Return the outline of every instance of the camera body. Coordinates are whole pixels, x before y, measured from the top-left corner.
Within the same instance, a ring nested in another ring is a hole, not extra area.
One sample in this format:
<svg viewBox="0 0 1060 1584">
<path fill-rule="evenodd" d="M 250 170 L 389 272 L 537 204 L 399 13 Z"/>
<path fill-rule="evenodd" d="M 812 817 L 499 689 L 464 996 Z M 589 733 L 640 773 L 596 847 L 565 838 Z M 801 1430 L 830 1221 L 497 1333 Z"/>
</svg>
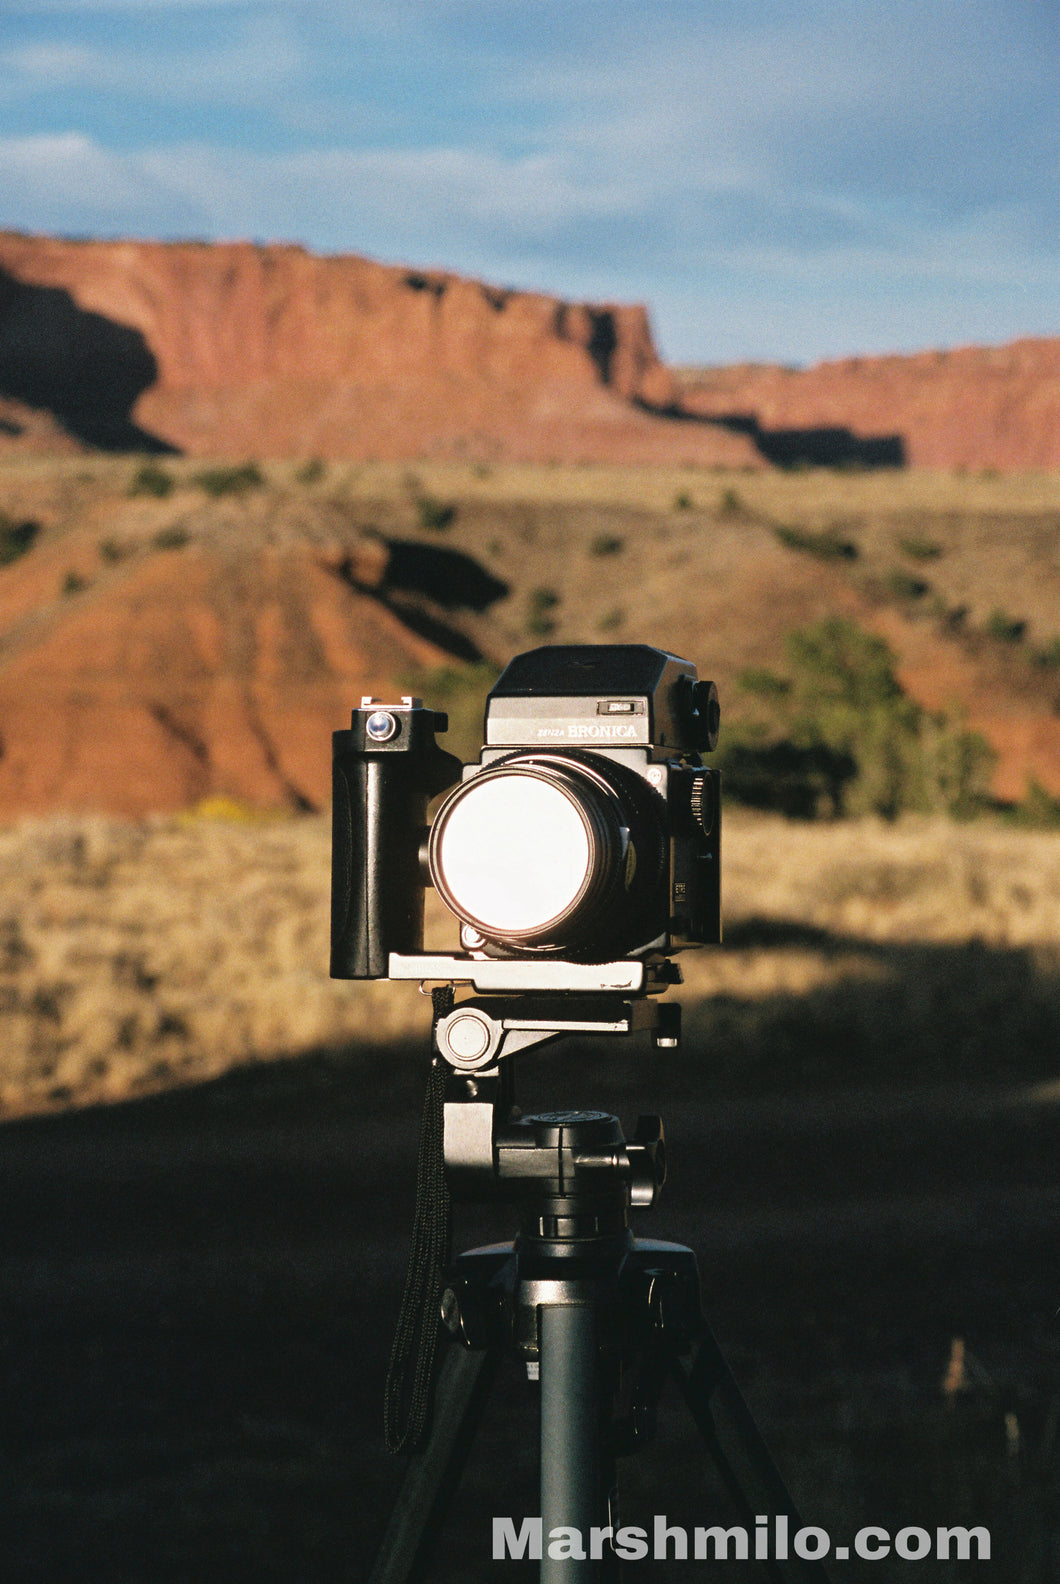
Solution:
<svg viewBox="0 0 1060 1584">
<path fill-rule="evenodd" d="M 645 645 L 576 645 L 539 648 L 514 658 L 490 692 L 485 713 L 485 742 L 478 762 L 464 767 L 435 742 L 447 720 L 408 696 L 395 707 L 364 699 L 348 730 L 334 733 L 332 976 L 344 978 L 387 978 L 390 954 L 422 953 L 424 889 L 432 883 L 459 923 L 461 945 L 471 958 L 595 963 L 654 958 L 720 939 L 720 776 L 699 757 L 716 745 L 719 714 L 716 689 L 689 662 Z M 447 787 L 451 790 L 426 829 L 427 803 Z"/>
</svg>

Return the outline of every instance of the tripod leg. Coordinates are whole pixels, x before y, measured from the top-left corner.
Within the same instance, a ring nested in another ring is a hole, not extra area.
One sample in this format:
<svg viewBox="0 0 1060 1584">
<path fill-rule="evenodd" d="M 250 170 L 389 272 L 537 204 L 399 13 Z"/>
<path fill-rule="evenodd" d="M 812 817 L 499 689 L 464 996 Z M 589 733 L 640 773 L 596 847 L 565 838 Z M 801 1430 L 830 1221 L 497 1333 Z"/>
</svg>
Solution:
<svg viewBox="0 0 1060 1584">
<path fill-rule="evenodd" d="M 771 1556 L 759 1558 L 777 1584 L 828 1584 L 828 1576 L 821 1562 L 792 1554 L 792 1540 L 803 1526 L 793 1501 L 711 1331 L 704 1325 L 697 1354 L 689 1372 L 675 1355 L 670 1359 L 671 1371 L 726 1486 L 740 1510 L 750 1533 L 757 1539 L 754 1524 L 757 1516 L 769 1517 L 772 1531 L 768 1536 Z"/>
<path fill-rule="evenodd" d="M 592 1526 L 601 1524 L 599 1444 L 600 1411 L 597 1352 L 597 1318 L 593 1303 L 542 1305 L 539 1309 L 541 1404 L 541 1520 L 545 1546 L 539 1574 L 540 1584 L 568 1584 L 598 1578 L 598 1564 L 587 1556 Z M 548 1537 L 556 1528 L 575 1529 L 586 1551 L 585 1559 L 548 1557 Z"/>
<path fill-rule="evenodd" d="M 618 1486 L 617 1463 L 613 1447 L 601 1445 L 600 1474 L 600 1508 L 602 1515 L 601 1522 L 617 1527 L 619 1522 L 618 1513 Z M 597 1577 L 600 1584 L 618 1584 L 619 1574 L 619 1561 L 612 1542 L 601 1547 L 601 1558 Z"/>
<path fill-rule="evenodd" d="M 431 1431 L 424 1449 L 412 1456 L 368 1584 L 410 1584 L 421 1579 L 446 1513 L 448 1503 L 457 1486 L 482 1415 L 496 1369 L 497 1355 L 491 1351 L 470 1351 L 459 1345 L 451 1345 L 437 1380 Z"/>
</svg>

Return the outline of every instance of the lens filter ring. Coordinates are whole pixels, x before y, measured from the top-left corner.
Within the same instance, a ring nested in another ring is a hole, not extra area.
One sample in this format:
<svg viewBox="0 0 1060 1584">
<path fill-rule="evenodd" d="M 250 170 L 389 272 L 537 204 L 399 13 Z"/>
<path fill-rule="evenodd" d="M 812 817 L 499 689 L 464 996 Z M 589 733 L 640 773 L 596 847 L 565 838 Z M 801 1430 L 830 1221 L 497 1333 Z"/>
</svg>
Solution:
<svg viewBox="0 0 1060 1584">
<path fill-rule="evenodd" d="M 610 898 L 624 883 L 629 831 L 617 793 L 601 775 L 563 755 L 520 755 L 505 760 L 470 778 L 446 800 L 434 821 L 427 857 L 434 885 L 450 910 L 501 949 L 535 952 L 557 952 L 583 943 L 606 914 Z"/>
</svg>

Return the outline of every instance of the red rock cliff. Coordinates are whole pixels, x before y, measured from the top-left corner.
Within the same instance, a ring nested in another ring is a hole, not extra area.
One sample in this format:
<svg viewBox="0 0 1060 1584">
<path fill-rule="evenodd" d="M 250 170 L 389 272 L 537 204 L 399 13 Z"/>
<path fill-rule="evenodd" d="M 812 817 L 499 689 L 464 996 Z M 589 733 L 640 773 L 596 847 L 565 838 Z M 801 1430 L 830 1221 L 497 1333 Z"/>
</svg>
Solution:
<svg viewBox="0 0 1060 1584">
<path fill-rule="evenodd" d="M 358 257 L 319 257 L 295 246 L 82 242 L 4 234 L 0 236 L 0 391 L 9 398 L 55 411 L 70 431 L 92 442 L 132 448 L 146 437 L 190 453 L 364 457 L 461 454 L 563 459 L 752 461 L 755 451 L 743 437 L 709 425 L 691 427 L 643 410 L 672 402 L 674 386 L 654 347 L 643 307 L 567 303 L 545 295 L 503 290 L 446 273 L 386 266 Z"/>
<path fill-rule="evenodd" d="M 854 461 L 968 469 L 1060 468 L 1060 338 L 1018 341 L 1008 346 L 841 360 L 798 371 L 769 366 L 719 368 L 677 377 L 660 362 L 642 306 L 572 303 L 541 294 L 501 289 L 445 272 L 382 265 L 356 256 L 318 257 L 297 246 L 228 243 L 76 242 L 0 232 L 0 443 L 41 450 L 75 440 L 122 450 L 161 444 L 194 454 L 351 458 L 433 456 L 749 465 Z"/>
<path fill-rule="evenodd" d="M 687 412 L 738 423 L 765 450 L 783 462 L 800 446 L 820 448 L 824 460 L 830 445 L 837 460 L 851 459 L 903 461 L 912 466 L 946 469 L 1054 469 L 1060 467 L 1060 338 L 1017 341 L 1009 345 L 823 362 L 803 371 L 771 366 L 727 367 L 690 374 L 681 380 L 681 404 Z"/>
</svg>

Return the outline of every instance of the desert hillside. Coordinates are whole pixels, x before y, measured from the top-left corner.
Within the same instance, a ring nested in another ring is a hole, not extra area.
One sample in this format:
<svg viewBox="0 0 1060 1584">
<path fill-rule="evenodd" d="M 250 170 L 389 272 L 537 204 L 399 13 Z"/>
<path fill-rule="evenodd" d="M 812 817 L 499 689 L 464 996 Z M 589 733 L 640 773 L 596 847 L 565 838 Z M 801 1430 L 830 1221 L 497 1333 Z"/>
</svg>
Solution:
<svg viewBox="0 0 1060 1584">
<path fill-rule="evenodd" d="M 1060 483 L 1046 478 L 955 479 L 934 475 L 824 472 L 729 474 L 693 470 L 467 466 L 199 465 L 187 459 L 8 459 L 0 464 L 0 818 L 62 810 L 137 815 L 177 810 L 217 795 L 259 808 L 321 809 L 330 793 L 330 736 L 362 694 L 415 688 L 462 716 L 461 753 L 475 752 L 490 667 L 544 642 L 649 642 L 689 656 L 718 681 L 730 724 L 752 705 L 742 679 L 757 667 L 785 668 L 788 634 L 837 614 L 889 644 L 901 683 L 918 703 L 983 733 L 995 750 L 994 795 L 1019 802 L 1032 782 L 1060 797 Z"/>
</svg>

